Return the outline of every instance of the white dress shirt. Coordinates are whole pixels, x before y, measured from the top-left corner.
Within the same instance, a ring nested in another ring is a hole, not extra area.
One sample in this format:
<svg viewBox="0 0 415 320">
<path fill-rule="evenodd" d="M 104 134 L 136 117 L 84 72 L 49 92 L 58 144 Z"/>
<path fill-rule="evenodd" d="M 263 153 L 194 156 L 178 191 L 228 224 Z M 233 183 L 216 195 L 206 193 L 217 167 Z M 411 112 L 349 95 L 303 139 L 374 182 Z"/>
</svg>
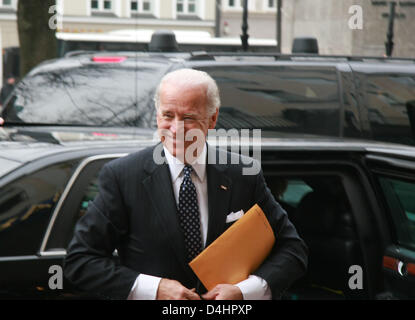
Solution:
<svg viewBox="0 0 415 320">
<path fill-rule="evenodd" d="M 194 170 L 191 174 L 191 177 L 196 189 L 200 214 L 201 232 L 204 247 L 206 245 L 208 222 L 208 199 L 206 169 L 207 148 L 205 143 L 202 153 L 195 162 L 191 164 Z M 129 300 L 152 300 L 156 299 L 158 287 L 161 278 L 144 274 L 140 274 L 137 278 L 128 297 Z M 241 290 L 244 300 L 267 300 L 271 299 L 271 291 L 265 280 L 251 274 L 248 279 L 236 284 Z M 179 204 L 179 193 L 181 184 L 183 180 L 183 169 L 185 165 L 180 160 L 176 158 L 164 147 L 165 156 L 169 166 L 176 203 Z"/>
</svg>

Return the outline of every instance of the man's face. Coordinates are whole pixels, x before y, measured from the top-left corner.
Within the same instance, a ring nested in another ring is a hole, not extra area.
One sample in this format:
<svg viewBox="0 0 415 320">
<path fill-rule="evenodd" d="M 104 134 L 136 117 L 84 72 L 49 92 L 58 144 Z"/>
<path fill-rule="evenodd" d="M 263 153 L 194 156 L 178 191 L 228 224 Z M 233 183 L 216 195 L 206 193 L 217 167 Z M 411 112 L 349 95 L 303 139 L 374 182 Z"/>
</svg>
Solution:
<svg viewBox="0 0 415 320">
<path fill-rule="evenodd" d="M 158 130 L 162 143 L 172 155 L 186 163 L 192 163 L 191 157 L 198 157 L 205 142 L 208 129 L 213 129 L 216 124 L 218 110 L 214 115 L 209 117 L 207 113 L 206 106 L 207 99 L 205 86 L 185 86 L 167 82 L 161 87 L 159 109 L 157 115 L 157 122 Z"/>
</svg>

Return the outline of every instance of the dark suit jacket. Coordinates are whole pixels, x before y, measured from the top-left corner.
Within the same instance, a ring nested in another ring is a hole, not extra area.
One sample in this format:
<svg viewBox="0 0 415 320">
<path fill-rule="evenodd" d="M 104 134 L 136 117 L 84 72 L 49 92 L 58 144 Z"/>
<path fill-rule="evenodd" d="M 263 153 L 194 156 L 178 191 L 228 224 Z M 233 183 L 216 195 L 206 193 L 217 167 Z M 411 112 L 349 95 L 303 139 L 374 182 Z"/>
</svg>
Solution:
<svg viewBox="0 0 415 320">
<path fill-rule="evenodd" d="M 185 246 L 179 223 L 169 168 L 167 164 L 157 165 L 153 160 L 154 146 L 125 157 L 107 163 L 100 172 L 99 194 L 89 206 L 88 211 L 77 223 L 72 240 L 69 245 L 64 267 L 65 276 L 80 289 L 101 294 L 109 298 L 126 299 L 137 277 L 141 273 L 177 280 L 188 288 L 196 287 L 203 292 L 197 278 L 185 261 Z M 265 183 L 262 171 L 256 175 L 242 175 L 242 165 L 207 164 L 208 204 L 209 222 L 206 247 L 230 226 L 225 223 L 227 214 L 241 210 L 248 211 L 256 202 L 263 209 L 276 235 L 276 243 L 270 255 L 254 274 L 266 280 L 271 289 L 273 298 L 279 298 L 282 292 L 295 280 L 305 273 L 307 264 L 307 248 L 288 219 L 286 213 L 275 200 Z M 208 153 L 213 153 L 217 158 L 220 151 L 208 146 Z M 120 263 L 115 262 L 112 255 L 115 248 L 118 252 Z M 227 186 L 227 191 L 219 186 Z"/>
</svg>

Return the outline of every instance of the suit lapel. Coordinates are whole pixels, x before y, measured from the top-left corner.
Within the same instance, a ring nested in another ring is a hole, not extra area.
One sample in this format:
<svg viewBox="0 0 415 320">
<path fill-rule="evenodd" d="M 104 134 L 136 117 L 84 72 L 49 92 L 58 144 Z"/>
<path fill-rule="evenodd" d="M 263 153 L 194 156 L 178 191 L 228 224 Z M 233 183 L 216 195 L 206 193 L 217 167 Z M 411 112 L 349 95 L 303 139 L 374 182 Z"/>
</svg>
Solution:
<svg viewBox="0 0 415 320">
<path fill-rule="evenodd" d="M 166 233 L 171 240 L 170 244 L 185 272 L 191 275 L 192 271 L 187 265 L 185 255 L 186 249 L 177 214 L 177 210 L 169 168 L 167 164 L 157 165 L 152 158 L 147 160 L 145 167 L 148 176 L 143 182 L 149 198 L 161 225 L 161 231 Z M 208 197 L 208 212 L 209 216 L 208 223 L 208 230 L 206 243 L 206 247 L 217 238 L 223 231 L 225 227 L 226 216 L 229 212 L 229 206 L 231 195 L 231 181 L 225 174 L 226 165 L 208 164 L 206 166 Z M 214 156 L 217 160 L 217 149 L 208 146 L 209 157 Z"/>
<path fill-rule="evenodd" d="M 206 243 L 206 247 L 218 237 L 223 231 L 225 227 L 226 216 L 229 212 L 229 206 L 231 195 L 231 181 L 225 174 L 226 165 L 212 164 L 208 164 L 214 159 L 218 160 L 216 148 L 210 147 L 208 145 L 208 153 L 209 151 L 208 159 L 210 159 L 206 167 L 207 175 L 208 199 L 208 210 L 209 214 L 207 238 Z"/>
<path fill-rule="evenodd" d="M 168 238 L 171 239 L 170 244 L 178 259 L 181 265 L 186 266 L 185 255 L 185 243 L 181 231 L 178 218 L 176 203 L 173 190 L 169 168 L 167 164 L 156 165 L 151 158 L 147 163 L 146 170 L 150 175 L 142 182 L 145 188 L 152 205 L 155 209 L 155 212 L 160 222 L 161 231 L 168 235 Z M 185 268 L 186 272 L 190 271 Z"/>
</svg>

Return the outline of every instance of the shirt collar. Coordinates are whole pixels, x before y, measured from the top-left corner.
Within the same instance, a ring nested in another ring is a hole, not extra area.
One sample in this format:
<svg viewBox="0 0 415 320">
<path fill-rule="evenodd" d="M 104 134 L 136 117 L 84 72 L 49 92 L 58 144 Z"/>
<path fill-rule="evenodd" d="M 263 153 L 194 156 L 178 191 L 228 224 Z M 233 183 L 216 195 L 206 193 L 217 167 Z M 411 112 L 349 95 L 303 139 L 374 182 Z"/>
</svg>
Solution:
<svg viewBox="0 0 415 320">
<path fill-rule="evenodd" d="M 185 164 L 175 157 L 168 151 L 166 147 L 163 146 L 164 151 L 173 181 L 174 183 L 180 175 L 185 165 Z M 203 182 L 205 178 L 206 172 L 206 164 L 207 148 L 205 142 L 202 152 L 196 160 L 191 164 L 195 173 L 201 182 Z"/>
</svg>

